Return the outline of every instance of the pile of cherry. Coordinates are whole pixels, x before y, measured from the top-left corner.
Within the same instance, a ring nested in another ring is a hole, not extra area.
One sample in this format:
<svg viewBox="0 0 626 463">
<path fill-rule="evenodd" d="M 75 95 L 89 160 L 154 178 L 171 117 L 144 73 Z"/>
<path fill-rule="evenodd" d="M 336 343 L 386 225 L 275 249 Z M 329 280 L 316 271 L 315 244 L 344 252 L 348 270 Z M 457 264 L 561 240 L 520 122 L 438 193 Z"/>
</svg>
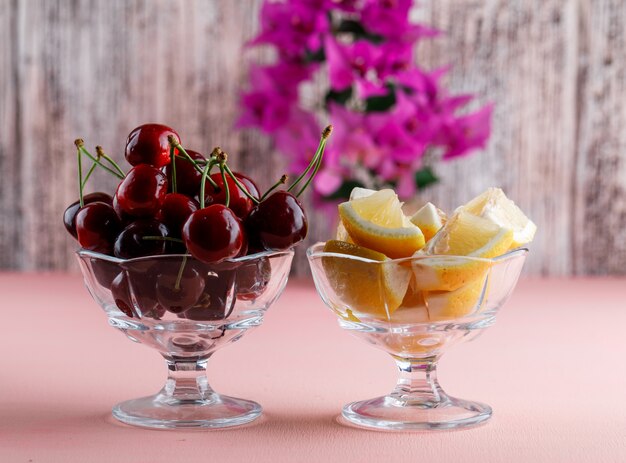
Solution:
<svg viewBox="0 0 626 463">
<path fill-rule="evenodd" d="M 84 249 L 124 259 L 167 254 L 190 254 L 201 264 L 220 264 L 255 252 L 287 250 L 303 240 L 307 232 L 307 217 L 297 197 L 304 192 L 319 168 L 331 126 L 324 130 L 318 148 L 309 165 L 291 185 L 287 186 L 285 175 L 262 195 L 252 179 L 241 173 L 232 171 L 227 162 L 227 155 L 219 148 L 215 148 L 209 157 L 183 147 L 177 133 L 166 125 L 146 124 L 135 129 L 128 135 L 124 156 L 132 168 L 126 173 L 98 146 L 95 156 L 87 151 L 82 140 L 76 140 L 78 167 L 79 200 L 70 205 L 64 213 L 64 226 Z M 155 280 L 169 280 L 176 293 L 160 299 L 172 299 L 162 306 L 174 313 L 182 313 L 198 302 L 206 285 L 195 282 L 194 275 L 199 272 L 184 259 L 180 267 L 166 275 L 156 272 Z M 99 192 L 83 195 L 86 182 L 97 167 L 121 179 L 114 195 Z M 115 297 L 117 292 L 122 296 L 129 292 L 129 271 L 116 274 L 105 272 L 102 278 L 109 283 L 117 304 L 128 316 L 133 316 L 129 297 Z M 91 161 L 91 168 L 83 175 L 84 161 Z M 191 303 L 178 303 L 192 292 Z M 183 291 L 185 285 L 193 289 Z"/>
</svg>

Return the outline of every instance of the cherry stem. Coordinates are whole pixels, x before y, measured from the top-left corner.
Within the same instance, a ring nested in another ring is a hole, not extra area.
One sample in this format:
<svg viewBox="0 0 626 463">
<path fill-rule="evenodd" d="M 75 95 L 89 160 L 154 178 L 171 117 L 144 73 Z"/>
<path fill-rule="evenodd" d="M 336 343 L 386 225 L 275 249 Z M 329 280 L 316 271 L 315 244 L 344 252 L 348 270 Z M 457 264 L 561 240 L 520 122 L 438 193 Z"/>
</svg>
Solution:
<svg viewBox="0 0 626 463">
<path fill-rule="evenodd" d="M 88 152 L 84 147 L 84 141 L 81 139 L 77 139 L 74 143 L 80 152 L 85 155 L 99 166 L 108 172 L 114 175 L 120 179 L 124 179 L 125 176 L 113 170 L 105 165 L 99 160 Z"/>
<path fill-rule="evenodd" d="M 332 132 L 332 126 L 330 125 L 323 130 L 322 135 L 318 148 L 314 156 L 315 162 L 308 166 L 305 172 L 309 170 L 314 163 L 315 168 L 305 183 L 295 196 L 298 197 L 303 193 L 310 184 L 317 173 L 321 165 L 326 144 L 328 138 Z M 293 188 L 294 184 L 289 188 Z M 299 181 L 298 179 L 296 183 Z"/>
<path fill-rule="evenodd" d="M 79 148 L 77 144 L 77 153 L 78 175 L 79 197 L 79 203 L 81 208 L 84 206 L 83 189 L 82 164 L 82 159 L 80 147 Z"/>
<path fill-rule="evenodd" d="M 260 201 L 262 201 L 272 192 L 281 185 L 285 184 L 288 180 L 288 176 L 284 174 L 283 174 L 279 180 L 271 187 L 261 196 Z"/>
<path fill-rule="evenodd" d="M 203 170 L 198 164 L 186 151 L 179 142 L 173 135 L 168 135 L 168 142 L 183 154 L 184 158 L 185 158 L 194 165 L 194 167 L 199 173 L 203 173 Z M 218 188 L 218 186 L 209 176 L 208 180 L 210 184 L 211 183 L 214 188 Z"/>
<path fill-rule="evenodd" d="M 319 162 L 322 158 L 326 143 L 326 142 L 332 131 L 332 125 L 328 125 L 322 133 L 320 141 L 317 149 L 309 164 L 305 170 L 286 191 L 291 192 L 305 177 L 311 170 L 311 169 L 315 167 L 317 168 L 308 180 L 305 185 L 296 196 L 298 196 L 309 184 L 316 172 L 319 167 Z"/>
<path fill-rule="evenodd" d="M 183 243 L 184 245 L 184 241 L 181 239 L 172 237 L 156 236 L 146 236 L 142 237 L 143 240 L 154 241 L 169 241 L 179 243 Z"/>
<path fill-rule="evenodd" d="M 225 192 L 225 207 L 229 207 L 230 201 L 230 190 L 226 177 L 226 169 L 225 160 L 220 160 L 219 162 L 219 166 Z"/>
<path fill-rule="evenodd" d="M 172 167 L 172 191 L 173 193 L 177 193 L 177 177 L 176 170 L 175 151 L 175 147 L 172 145 L 170 145 L 170 160 Z"/>
<path fill-rule="evenodd" d="M 174 288 L 175 292 L 180 290 L 180 285 L 182 278 L 184 269 L 186 265 L 187 261 L 187 255 L 184 255 L 183 258 L 181 265 L 178 272 L 177 278 L 175 282 Z"/>
<path fill-rule="evenodd" d="M 91 166 L 86 175 L 83 179 L 82 185 L 83 189 L 86 185 L 91 175 L 97 166 L 98 165 L 94 162 Z"/>
<path fill-rule="evenodd" d="M 124 172 L 115 161 L 106 154 L 101 146 L 96 146 L 96 152 L 99 160 L 101 157 L 108 161 L 118 173 L 125 177 L 126 174 Z"/>
<path fill-rule="evenodd" d="M 257 204 L 261 201 L 259 199 L 255 198 L 239 180 L 234 174 L 228 165 L 224 163 L 224 168 L 226 172 L 232 179 L 239 189 L 250 199 L 256 204 Z"/>
<path fill-rule="evenodd" d="M 202 210 L 205 206 L 205 187 L 206 179 L 210 177 L 208 177 L 208 173 L 211 167 L 212 162 L 208 162 L 205 166 L 203 171 L 202 174 L 200 192 L 200 207 Z"/>
</svg>

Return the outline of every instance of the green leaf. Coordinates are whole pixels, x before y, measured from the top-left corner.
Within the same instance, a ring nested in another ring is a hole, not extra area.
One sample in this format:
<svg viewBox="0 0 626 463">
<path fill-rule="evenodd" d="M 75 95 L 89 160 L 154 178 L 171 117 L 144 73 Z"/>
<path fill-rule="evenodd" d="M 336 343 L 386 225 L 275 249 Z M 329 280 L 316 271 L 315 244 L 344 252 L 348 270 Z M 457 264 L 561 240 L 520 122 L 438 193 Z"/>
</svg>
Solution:
<svg viewBox="0 0 626 463">
<path fill-rule="evenodd" d="M 345 88 L 347 89 L 336 91 L 331 89 L 326 93 L 325 98 L 325 104 L 328 105 L 332 101 L 340 104 L 345 106 L 345 105 L 352 95 L 353 91 L 352 87 Z"/>
<path fill-rule="evenodd" d="M 324 47 L 320 47 L 319 49 L 315 51 L 311 51 L 307 50 L 305 53 L 304 58 L 305 62 L 324 62 L 326 58 L 325 53 Z"/>
<path fill-rule="evenodd" d="M 366 99 L 366 112 L 384 112 L 388 110 L 396 104 L 396 98 L 395 89 L 393 84 L 385 84 L 389 92 L 385 95 L 377 96 L 373 96 Z"/>
<path fill-rule="evenodd" d="M 415 174 L 415 182 L 418 189 L 422 189 L 439 181 L 439 179 L 428 165 L 419 170 Z"/>
<path fill-rule="evenodd" d="M 345 199 L 349 199 L 350 194 L 353 188 L 358 187 L 364 187 L 363 183 L 353 180 L 344 180 L 341 186 L 334 192 L 329 195 L 323 197 L 328 200 Z"/>
<path fill-rule="evenodd" d="M 348 33 L 353 35 L 354 40 L 363 39 L 371 42 L 377 44 L 384 42 L 384 37 L 379 35 L 368 32 L 359 21 L 351 19 L 342 19 L 336 29 L 336 33 Z"/>
</svg>

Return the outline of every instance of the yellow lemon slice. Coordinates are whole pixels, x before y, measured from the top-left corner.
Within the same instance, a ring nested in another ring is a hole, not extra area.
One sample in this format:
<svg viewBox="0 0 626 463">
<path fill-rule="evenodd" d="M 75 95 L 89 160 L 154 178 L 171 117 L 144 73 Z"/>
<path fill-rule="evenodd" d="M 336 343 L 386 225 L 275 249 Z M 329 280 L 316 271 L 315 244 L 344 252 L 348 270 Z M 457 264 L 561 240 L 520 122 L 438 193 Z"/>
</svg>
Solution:
<svg viewBox="0 0 626 463">
<path fill-rule="evenodd" d="M 412 287 L 419 291 L 453 291 L 470 282 L 484 277 L 492 264 L 489 260 L 475 260 L 457 256 L 435 256 L 411 260 L 414 277 Z"/>
<path fill-rule="evenodd" d="M 518 206 L 504 194 L 502 190 L 498 188 L 490 188 L 461 207 L 463 210 L 480 217 L 487 219 L 504 228 L 508 228 L 513 230 L 513 240 L 510 247 L 513 248 L 519 247 L 529 243 L 533 240 L 537 227 L 533 222 L 528 219 Z"/>
<path fill-rule="evenodd" d="M 479 311 L 482 301 L 483 289 L 486 281 L 483 277 L 469 283 L 453 291 L 424 291 L 423 294 L 424 301 L 427 308 L 430 321 L 440 321 L 456 319 L 466 316 Z"/>
<path fill-rule="evenodd" d="M 358 245 L 380 252 L 391 258 L 398 258 L 411 256 L 415 252 L 423 247 L 425 242 L 423 234 L 419 228 L 408 221 L 401 209 L 402 205 L 393 190 L 386 189 L 374 193 L 368 196 L 341 203 L 338 208 L 341 221 L 350 238 Z"/>
<path fill-rule="evenodd" d="M 513 230 L 501 226 L 486 218 L 476 216 L 460 208 L 439 232 L 430 240 L 429 245 L 425 252 L 427 254 L 437 254 L 491 258 L 501 255 L 508 250 L 513 242 Z"/>
<path fill-rule="evenodd" d="M 410 218 L 410 222 L 419 227 L 423 234 L 426 242 L 430 240 L 444 224 L 447 218 L 445 213 L 429 202 L 422 207 Z"/>
<path fill-rule="evenodd" d="M 389 320 L 394 311 L 400 306 L 405 295 L 411 276 L 411 270 L 389 260 L 384 254 L 352 244 L 335 240 L 329 240 L 324 247 L 324 252 L 348 255 L 368 259 L 366 261 L 335 256 L 324 256 L 321 261 L 328 281 L 336 295 L 351 311 L 358 320 L 359 314 L 368 314 L 385 320 Z"/>
</svg>

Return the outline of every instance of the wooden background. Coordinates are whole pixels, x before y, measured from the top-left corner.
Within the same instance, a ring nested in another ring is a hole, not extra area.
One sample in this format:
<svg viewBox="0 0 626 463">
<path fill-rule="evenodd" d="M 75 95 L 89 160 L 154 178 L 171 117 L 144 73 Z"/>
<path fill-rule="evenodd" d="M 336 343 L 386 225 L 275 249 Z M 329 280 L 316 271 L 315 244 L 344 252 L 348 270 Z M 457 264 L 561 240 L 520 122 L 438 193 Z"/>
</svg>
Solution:
<svg viewBox="0 0 626 463">
<path fill-rule="evenodd" d="M 76 198 L 74 138 L 83 137 L 90 148 L 100 143 L 119 160 L 128 130 L 147 121 L 159 121 L 177 128 L 186 145 L 207 152 L 217 143 L 229 149 L 234 165 L 267 182 L 282 173 L 284 162 L 266 139 L 253 131 L 233 132 L 231 128 L 237 113 L 237 93 L 245 82 L 247 65 L 265 52 L 243 51 L 242 46 L 256 31 L 260 0 L 0 0 L 0 269 L 75 269 L 72 254 L 75 245 L 61 226 L 61 211 Z M 449 33 L 418 48 L 419 59 L 428 65 L 455 64 L 448 83 L 456 91 L 478 91 L 482 102 L 496 101 L 493 136 L 487 150 L 439 169 L 444 182 L 424 195 L 444 208 L 452 208 L 492 185 L 500 185 L 537 223 L 539 230 L 526 271 L 535 274 L 626 274 L 626 2 L 615 0 L 423 0 L 413 16 Z M 311 213 L 312 228 L 308 242 L 328 238 L 328 218 Z M 96 189 L 113 189 L 115 180 L 100 173 L 92 185 Z M 301 247 L 294 269 L 299 274 L 308 272 Z"/>
</svg>

